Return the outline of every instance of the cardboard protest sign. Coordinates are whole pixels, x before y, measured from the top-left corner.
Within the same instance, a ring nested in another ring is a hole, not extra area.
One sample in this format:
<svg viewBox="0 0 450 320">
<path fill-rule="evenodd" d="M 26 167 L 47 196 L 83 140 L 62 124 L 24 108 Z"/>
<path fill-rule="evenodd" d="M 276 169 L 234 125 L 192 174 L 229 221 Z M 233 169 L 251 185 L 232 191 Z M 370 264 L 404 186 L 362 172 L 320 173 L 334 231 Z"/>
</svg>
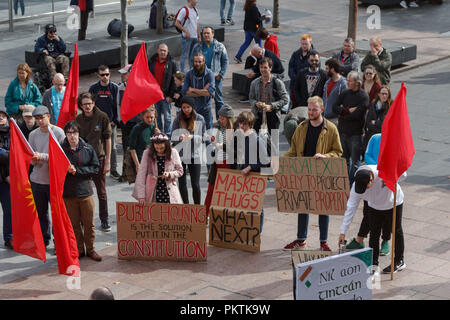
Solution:
<svg viewBox="0 0 450 320">
<path fill-rule="evenodd" d="M 301 250 L 292 250 L 291 253 L 292 262 L 294 266 L 296 266 L 301 263 L 307 262 L 323 258 L 334 255 L 332 251 L 323 251 Z"/>
<path fill-rule="evenodd" d="M 371 274 L 372 256 L 372 248 L 366 248 L 346 253 L 298 264 L 294 273 L 294 291 L 296 300 L 372 300 L 372 278 Z"/>
<path fill-rule="evenodd" d="M 322 158 L 316 159 L 309 157 L 298 157 L 296 158 L 284 157 L 279 159 L 279 170 L 274 176 L 278 211 L 292 213 L 304 213 L 334 215 L 344 215 L 348 198 L 350 189 L 347 169 L 346 160 L 342 158 Z"/>
<path fill-rule="evenodd" d="M 116 202 L 117 222 L 118 258 L 126 260 L 163 260 L 186 261 L 206 261 L 207 257 L 206 230 L 205 231 L 206 215 L 205 207 L 198 205 L 189 205 L 152 203 L 141 207 L 138 203 L 124 202 Z"/>
<path fill-rule="evenodd" d="M 260 217 L 263 206 L 266 186 L 267 184 L 267 177 L 254 173 L 244 176 L 239 170 L 219 169 L 217 175 L 210 208 L 209 235 L 209 243 L 216 246 L 254 252 L 259 252 L 260 248 Z"/>
</svg>

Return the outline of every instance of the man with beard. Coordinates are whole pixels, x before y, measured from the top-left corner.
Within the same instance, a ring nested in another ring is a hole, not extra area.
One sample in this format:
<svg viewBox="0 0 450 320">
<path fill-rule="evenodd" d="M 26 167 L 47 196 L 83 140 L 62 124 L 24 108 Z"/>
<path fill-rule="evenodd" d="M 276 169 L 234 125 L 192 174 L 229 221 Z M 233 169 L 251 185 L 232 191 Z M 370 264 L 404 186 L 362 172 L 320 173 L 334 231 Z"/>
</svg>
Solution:
<svg viewBox="0 0 450 320">
<path fill-rule="evenodd" d="M 337 128 L 333 123 L 323 117 L 324 108 L 322 98 L 315 96 L 308 99 L 308 120 L 303 121 L 297 128 L 292 138 L 290 148 L 284 155 L 286 157 L 312 157 L 317 158 L 340 157 L 342 154 L 342 149 Z M 309 214 L 298 214 L 298 221 L 297 239 L 285 246 L 283 250 L 297 250 L 306 247 L 307 230 L 309 219 Z M 331 251 L 327 243 L 329 218 L 329 215 L 319 215 L 320 247 L 321 251 Z"/>
<path fill-rule="evenodd" d="M 334 113 L 333 109 L 333 105 L 336 101 L 340 94 L 342 92 L 347 89 L 347 84 L 346 79 L 339 74 L 342 72 L 341 66 L 336 59 L 332 58 L 327 60 L 325 64 L 326 66 L 326 71 L 328 79 L 324 86 L 323 95 L 323 100 L 325 108 L 324 117 L 332 122 L 336 125 L 338 124 L 338 116 Z"/>
<path fill-rule="evenodd" d="M 327 79 L 326 72 L 319 67 L 320 59 L 319 54 L 316 50 L 312 50 L 309 55 L 308 59 L 309 67 L 306 69 L 299 72 L 295 81 L 294 94 L 299 106 L 306 106 L 308 98 L 313 96 L 317 96 L 322 97 L 324 85 Z"/>
<path fill-rule="evenodd" d="M 212 128 L 212 100 L 215 96 L 215 80 L 214 73 L 206 67 L 204 53 L 198 52 L 193 55 L 193 68 L 186 73 L 184 85 L 181 92 L 183 96 L 190 96 L 195 98 L 195 105 L 194 107 L 195 111 L 203 116 L 205 120 L 207 130 Z"/>
</svg>

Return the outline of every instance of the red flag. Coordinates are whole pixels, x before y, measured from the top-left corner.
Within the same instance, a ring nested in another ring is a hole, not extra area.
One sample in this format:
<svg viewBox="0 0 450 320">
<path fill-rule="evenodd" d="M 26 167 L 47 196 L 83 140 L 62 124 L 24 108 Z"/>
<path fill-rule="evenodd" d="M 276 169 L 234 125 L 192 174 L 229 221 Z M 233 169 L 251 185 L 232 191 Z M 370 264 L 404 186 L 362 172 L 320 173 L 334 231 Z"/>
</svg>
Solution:
<svg viewBox="0 0 450 320">
<path fill-rule="evenodd" d="M 10 120 L 10 182 L 11 202 L 13 241 L 13 246 L 15 251 L 41 260 L 46 261 L 45 247 L 38 216 L 31 188 L 29 177 L 29 167 L 34 153 L 14 120 Z"/>
<path fill-rule="evenodd" d="M 125 123 L 132 118 L 153 104 L 165 98 L 158 83 L 149 70 L 147 57 L 145 43 L 143 42 L 131 70 L 122 101 L 121 106 L 121 120 Z"/>
<path fill-rule="evenodd" d="M 382 129 L 379 157 L 377 168 L 379 171 L 379 177 L 383 179 L 387 187 L 395 193 L 395 186 L 399 178 L 411 165 L 415 152 L 409 119 L 406 101 L 406 88 L 403 82 L 401 88 L 390 108 L 383 122 Z"/>
<path fill-rule="evenodd" d="M 59 115 L 57 121 L 57 127 L 63 128 L 68 121 L 75 120 L 77 113 L 77 102 L 79 82 L 79 59 L 77 43 L 75 43 L 74 58 L 73 58 L 69 76 L 66 86 L 66 88 L 61 106 Z"/>
<path fill-rule="evenodd" d="M 67 213 L 65 205 L 62 197 L 65 179 L 70 163 L 61 147 L 54 136 L 52 131 L 49 129 L 49 169 L 50 199 L 55 246 L 59 272 L 61 274 L 71 275 L 79 269 L 78 248 L 72 225 Z"/>
</svg>

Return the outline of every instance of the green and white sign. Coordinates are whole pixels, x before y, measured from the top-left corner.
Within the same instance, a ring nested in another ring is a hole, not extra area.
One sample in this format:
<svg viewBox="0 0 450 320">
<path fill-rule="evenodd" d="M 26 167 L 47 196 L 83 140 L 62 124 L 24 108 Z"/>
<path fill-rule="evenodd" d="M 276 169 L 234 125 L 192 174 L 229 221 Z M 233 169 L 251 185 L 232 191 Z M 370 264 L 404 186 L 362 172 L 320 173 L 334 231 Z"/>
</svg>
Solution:
<svg viewBox="0 0 450 320">
<path fill-rule="evenodd" d="M 294 273 L 296 285 L 296 300 L 372 300 L 372 279 L 371 275 L 372 255 L 372 248 L 366 248 L 303 263 L 298 264 Z"/>
</svg>

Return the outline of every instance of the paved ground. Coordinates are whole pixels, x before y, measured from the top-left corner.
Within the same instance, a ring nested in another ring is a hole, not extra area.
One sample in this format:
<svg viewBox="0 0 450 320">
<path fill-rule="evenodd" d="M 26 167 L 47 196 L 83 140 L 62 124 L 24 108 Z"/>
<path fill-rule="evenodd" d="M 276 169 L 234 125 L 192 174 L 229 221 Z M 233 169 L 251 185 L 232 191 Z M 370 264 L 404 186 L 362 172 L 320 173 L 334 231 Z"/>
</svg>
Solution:
<svg viewBox="0 0 450 320">
<path fill-rule="evenodd" d="M 82 279 L 81 290 L 67 290 L 66 277 L 57 274 L 55 257 L 49 254 L 47 264 L 0 248 L 0 299 L 85 299 L 94 288 L 103 285 L 110 286 L 118 299 L 292 299 L 292 276 L 289 255 L 280 249 L 296 235 L 296 215 L 276 213 L 273 187 L 268 187 L 265 205 L 266 218 L 260 254 L 254 254 L 208 246 L 208 263 L 182 263 L 119 261 L 116 257 L 116 224 L 110 234 L 97 231 L 96 246 L 105 260 L 98 264 L 86 258 L 81 260 Z M 416 155 L 406 183 L 402 185 L 405 193 L 404 225 L 406 245 L 405 259 L 408 267 L 391 281 L 383 275 L 381 290 L 374 291 L 374 299 L 450 299 L 450 235 L 449 168 L 450 154 L 448 144 L 450 133 L 446 125 L 450 119 L 448 102 L 450 89 L 449 77 L 450 59 L 439 62 L 394 75 L 392 86 L 394 94 L 398 91 L 401 81 L 405 81 L 408 89 L 407 99 L 416 151 Z M 406 10 L 392 8 L 382 12 L 383 29 L 374 33 L 364 29 L 365 19 L 360 17 L 359 30 L 361 38 L 377 34 L 384 38 L 418 44 L 418 59 L 408 65 L 422 64 L 448 55 L 449 39 L 440 33 L 450 30 L 446 17 L 450 6 L 447 1 L 442 7 L 426 6 L 422 8 Z M 299 9 L 295 0 L 281 2 L 282 27 L 278 33 L 282 58 L 288 59 L 292 51 L 297 48 L 299 33 L 311 32 L 318 49 L 324 51 L 339 46 L 346 32 L 346 1 L 304 1 Z M 15 73 L 15 66 L 21 59 L 17 53 L 30 46 L 32 27 L 22 22 L 13 38 L 6 33 L 0 33 L 1 44 L 0 55 L 3 63 L 0 67 L 0 94 L 4 94 L 7 85 Z M 109 205 L 110 213 L 114 215 L 115 201 L 131 200 L 131 186 L 118 183 L 108 177 Z M 238 112 L 249 107 L 238 102 L 240 97 L 231 90 L 231 72 L 242 67 L 231 63 L 224 85 L 226 99 Z M 243 39 L 240 25 L 227 28 L 225 44 L 231 55 L 236 52 Z M 99 10 L 90 30 L 99 34 L 114 14 L 105 9 L 105 15 Z M 336 243 L 342 218 L 331 217 L 328 243 L 336 251 Z M 209 1 L 201 7 L 205 17 L 205 23 L 216 23 L 218 19 L 216 5 Z M 309 231 L 308 248 L 318 249 L 318 227 L 316 218 L 312 217 Z M 92 74 L 81 77 L 81 89 L 85 89 L 96 79 Z M 136 25 L 145 25 L 146 13 L 134 10 Z M 362 212 L 358 214 L 349 231 L 349 236 L 356 235 Z M 236 6 L 235 21 L 242 21 L 241 0 Z M 62 27 L 63 37 L 74 40 L 74 35 Z M 269 6 L 272 1 L 258 1 L 261 7 Z M 381 267 L 389 263 L 388 256 L 380 260 Z M 435 26 L 420 21 L 430 21 L 429 17 L 438 22 Z M 206 175 L 202 174 L 201 185 L 206 186 Z M 176 7 L 185 1 L 170 1 Z M 282 140 L 281 149 L 286 150 L 288 145 Z"/>
</svg>

